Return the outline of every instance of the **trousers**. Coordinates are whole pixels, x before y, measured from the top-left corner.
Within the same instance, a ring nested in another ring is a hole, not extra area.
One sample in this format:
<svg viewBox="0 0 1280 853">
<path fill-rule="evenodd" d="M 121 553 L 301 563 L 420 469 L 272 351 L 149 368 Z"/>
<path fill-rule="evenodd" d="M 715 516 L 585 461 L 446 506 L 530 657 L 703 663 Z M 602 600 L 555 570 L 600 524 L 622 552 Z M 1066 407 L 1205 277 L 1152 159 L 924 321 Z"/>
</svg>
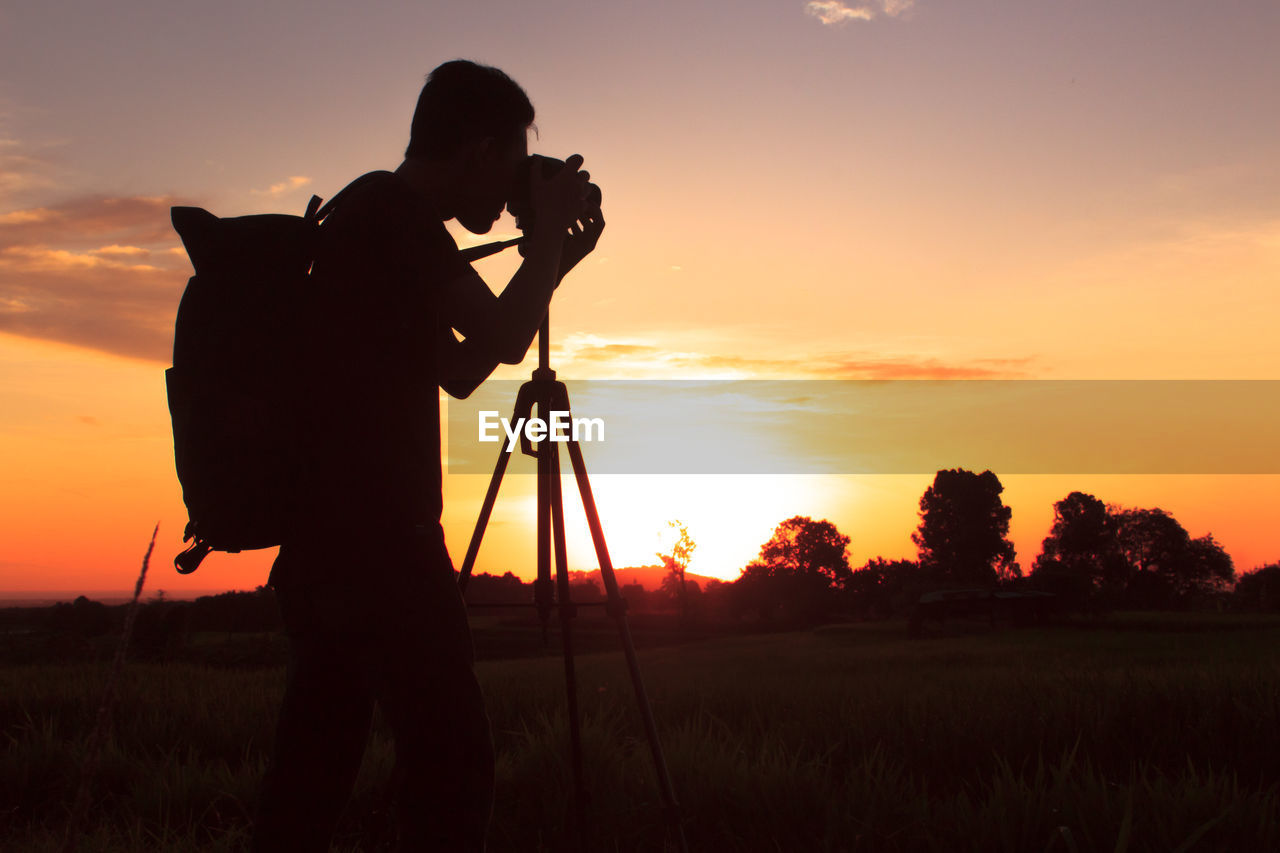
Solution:
<svg viewBox="0 0 1280 853">
<path fill-rule="evenodd" d="M 357 777 L 377 702 L 394 736 L 396 817 L 401 851 L 482 851 L 493 804 L 494 756 L 489 723 L 474 670 L 474 656 L 466 612 L 438 526 L 428 534 L 382 536 L 357 544 L 318 538 L 283 545 L 270 575 L 291 647 L 287 683 L 278 721 L 273 759 L 264 778 L 252 845 L 254 851 L 325 851 Z"/>
</svg>

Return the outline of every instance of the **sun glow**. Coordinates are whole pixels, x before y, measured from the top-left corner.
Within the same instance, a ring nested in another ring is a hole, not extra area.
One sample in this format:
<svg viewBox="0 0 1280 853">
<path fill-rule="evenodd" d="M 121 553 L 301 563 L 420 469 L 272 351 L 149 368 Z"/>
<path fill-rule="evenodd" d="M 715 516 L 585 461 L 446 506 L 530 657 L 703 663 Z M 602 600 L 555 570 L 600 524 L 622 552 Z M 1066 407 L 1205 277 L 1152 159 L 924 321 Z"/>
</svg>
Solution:
<svg viewBox="0 0 1280 853">
<path fill-rule="evenodd" d="M 858 488 L 838 487 L 835 478 L 806 476 L 686 476 L 604 475 L 589 478 L 612 563 L 617 567 L 657 564 L 657 554 L 670 546 L 669 521 L 678 520 L 686 525 L 697 546 L 688 569 L 695 574 L 731 580 L 756 556 L 779 522 L 794 515 L 829 516 L 832 506 L 856 503 Z M 503 542 L 484 547 L 476 571 L 511 572 L 527 578 L 536 574 L 536 482 L 532 476 L 516 475 L 505 481 L 494 510 L 494 519 L 503 530 Z M 562 476 L 567 551 L 571 570 L 593 570 L 598 563 L 574 477 L 567 474 Z M 464 514 L 448 532 L 455 564 L 460 565 L 471 530 Z M 480 505 L 466 498 L 472 521 Z"/>
</svg>

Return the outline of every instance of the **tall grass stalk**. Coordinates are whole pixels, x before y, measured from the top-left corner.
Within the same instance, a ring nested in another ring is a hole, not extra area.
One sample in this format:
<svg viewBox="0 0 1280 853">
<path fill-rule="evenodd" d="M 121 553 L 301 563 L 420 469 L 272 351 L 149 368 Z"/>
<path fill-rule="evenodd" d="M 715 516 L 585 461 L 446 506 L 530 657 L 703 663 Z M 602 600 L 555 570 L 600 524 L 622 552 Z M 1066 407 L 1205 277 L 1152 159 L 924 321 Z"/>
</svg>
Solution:
<svg viewBox="0 0 1280 853">
<path fill-rule="evenodd" d="M 109 728 L 111 713 L 118 694 L 118 684 L 124 665 L 128 643 L 132 633 L 147 572 L 158 534 L 158 521 L 144 556 L 134 592 L 97 711 L 94 726 L 90 733 L 85 756 L 80 768 L 80 780 L 67 827 L 66 835 L 62 848 L 63 853 L 74 853 L 77 847 L 80 828 L 88 813 L 93 778 L 96 772 L 105 739 Z"/>
</svg>

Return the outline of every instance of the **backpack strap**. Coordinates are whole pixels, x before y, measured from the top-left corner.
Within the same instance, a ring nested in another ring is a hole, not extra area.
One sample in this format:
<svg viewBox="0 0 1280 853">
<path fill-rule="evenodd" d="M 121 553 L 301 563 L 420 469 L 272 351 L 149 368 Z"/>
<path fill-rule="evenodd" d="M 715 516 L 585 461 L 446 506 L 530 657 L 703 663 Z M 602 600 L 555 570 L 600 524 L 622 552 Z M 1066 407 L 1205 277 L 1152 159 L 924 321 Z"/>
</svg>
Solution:
<svg viewBox="0 0 1280 853">
<path fill-rule="evenodd" d="M 306 218 L 318 223 L 324 220 L 333 210 L 348 192 L 369 182 L 374 179 L 390 173 L 385 171 L 373 171 L 356 178 L 321 207 L 320 203 L 321 199 L 317 196 L 313 196 L 308 206 Z"/>
</svg>

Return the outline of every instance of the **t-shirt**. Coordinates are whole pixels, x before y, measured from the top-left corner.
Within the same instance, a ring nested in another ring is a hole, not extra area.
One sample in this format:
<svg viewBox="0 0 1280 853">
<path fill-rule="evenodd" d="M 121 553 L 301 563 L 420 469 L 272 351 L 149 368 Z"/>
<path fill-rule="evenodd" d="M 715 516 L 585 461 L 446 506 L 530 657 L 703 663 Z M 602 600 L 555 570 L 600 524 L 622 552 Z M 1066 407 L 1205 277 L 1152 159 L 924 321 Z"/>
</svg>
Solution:
<svg viewBox="0 0 1280 853">
<path fill-rule="evenodd" d="M 471 270 L 427 200 L 392 172 L 377 172 L 351 190 L 320 227 L 321 237 L 302 320 L 305 328 L 303 396 L 305 477 L 301 530 L 326 536 L 404 531 L 420 524 L 437 526 L 442 506 L 438 388 L 437 340 L 446 320 L 440 316 L 443 287 Z"/>
</svg>

